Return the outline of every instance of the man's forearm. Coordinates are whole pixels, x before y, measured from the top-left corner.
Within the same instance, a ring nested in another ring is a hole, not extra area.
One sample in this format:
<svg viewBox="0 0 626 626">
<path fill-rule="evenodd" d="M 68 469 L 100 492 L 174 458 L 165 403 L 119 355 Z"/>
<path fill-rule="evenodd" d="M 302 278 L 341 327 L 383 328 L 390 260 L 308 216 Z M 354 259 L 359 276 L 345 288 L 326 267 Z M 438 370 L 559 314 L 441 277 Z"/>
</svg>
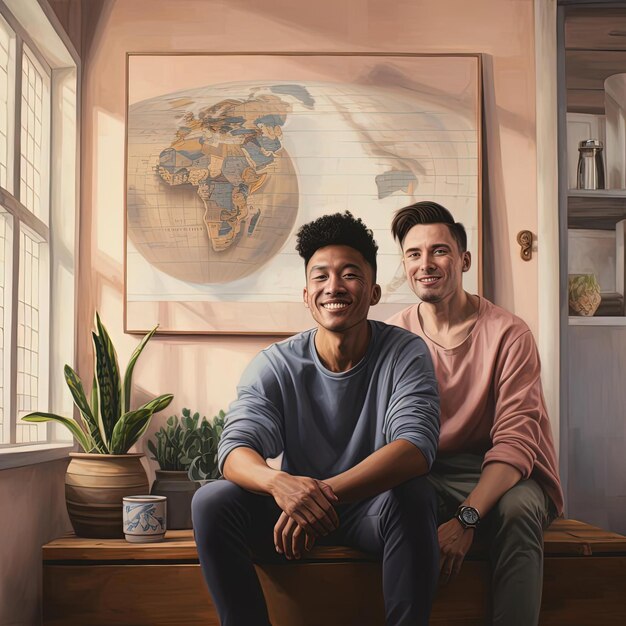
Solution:
<svg viewBox="0 0 626 626">
<path fill-rule="evenodd" d="M 248 447 L 238 447 L 231 451 L 228 455 L 224 464 L 223 473 L 225 478 L 245 489 L 252 492 L 268 495 L 271 495 L 271 491 L 272 481 L 276 478 L 277 470 L 270 468 L 260 454 Z"/>
<path fill-rule="evenodd" d="M 245 447 L 239 447 L 230 452 L 224 464 L 224 477 L 245 489 L 255 493 L 271 495 L 280 509 L 290 517 L 306 531 L 318 536 L 327 534 L 338 527 L 339 521 L 333 505 L 338 499 L 327 484 L 309 477 L 295 476 L 286 472 L 272 469 L 256 451 Z"/>
<path fill-rule="evenodd" d="M 482 518 L 487 514 L 504 494 L 516 484 L 518 483 L 522 476 L 521 471 L 509 464 L 499 462 L 494 462 L 486 465 L 476 486 L 463 503 L 475 507 L 479 512 Z"/>
<path fill-rule="evenodd" d="M 388 444 L 377 450 L 355 466 L 346 471 L 323 481 L 333 489 L 340 502 L 352 502 L 375 496 L 396 486 L 414 477 L 424 474 L 428 471 L 428 464 L 422 452 L 413 444 L 406 440 L 399 439 Z"/>
</svg>

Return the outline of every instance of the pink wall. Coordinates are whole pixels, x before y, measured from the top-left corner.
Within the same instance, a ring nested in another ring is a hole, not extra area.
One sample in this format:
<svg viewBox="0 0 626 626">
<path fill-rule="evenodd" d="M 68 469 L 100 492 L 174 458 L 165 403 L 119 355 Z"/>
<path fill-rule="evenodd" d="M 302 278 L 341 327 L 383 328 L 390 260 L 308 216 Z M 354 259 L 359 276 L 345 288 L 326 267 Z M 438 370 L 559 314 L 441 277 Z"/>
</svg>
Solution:
<svg viewBox="0 0 626 626">
<path fill-rule="evenodd" d="M 99 310 L 112 335 L 124 364 L 138 339 L 123 334 L 123 257 L 125 58 L 126 52 L 241 51 L 312 51 L 479 52 L 484 54 L 486 145 L 489 167 L 487 202 L 483 212 L 489 217 L 484 247 L 486 294 L 524 318 L 537 331 L 537 262 L 522 263 L 514 237 L 520 229 L 537 230 L 536 194 L 534 28 L 532 0 L 398 0 L 392 3 L 385 0 L 317 0 L 313 2 L 278 0 L 180 0 L 172 2 L 150 0 L 118 1 L 105 1 L 98 23 L 84 33 L 83 152 L 80 270 L 79 371 L 90 377 L 92 356 L 89 335 L 95 308 Z M 232 400 L 242 367 L 272 338 L 209 337 L 158 338 L 151 343 L 137 369 L 135 382 L 140 394 L 175 393 L 173 412 L 186 405 L 211 415 Z"/>
<path fill-rule="evenodd" d="M 484 249 L 487 295 L 524 318 L 537 334 L 537 262 L 522 263 L 514 237 L 521 228 L 537 231 L 536 191 L 534 29 L 532 0 L 319 0 L 116 0 L 85 0 L 83 42 L 84 75 L 79 300 L 79 371 L 85 381 L 90 379 L 92 354 L 89 333 L 96 307 L 101 313 L 125 364 L 138 339 L 123 334 L 123 251 L 125 52 L 210 51 L 305 51 L 478 52 L 484 54 L 486 141 L 489 171 L 485 214 L 489 216 Z M 1 472 L 0 500 L 12 514 L 4 516 L 0 565 L 0 625 L 29 626 L 40 623 L 40 545 L 70 529 L 62 491 L 66 460 Z M 174 392 L 173 412 L 186 405 L 211 415 L 232 400 L 240 373 L 252 356 L 272 338 L 211 337 L 153 339 L 136 369 L 134 404 L 140 401 L 142 395 Z M 71 13 L 80 8 L 76 0 L 55 0 Z"/>
<path fill-rule="evenodd" d="M 0 527 L 0 622 L 3 626 L 34 626 L 40 624 L 42 575 L 41 546 L 72 530 L 65 506 L 64 487 L 64 476 L 68 463 L 67 459 L 0 471 L 0 501 L 2 508 Z"/>
</svg>

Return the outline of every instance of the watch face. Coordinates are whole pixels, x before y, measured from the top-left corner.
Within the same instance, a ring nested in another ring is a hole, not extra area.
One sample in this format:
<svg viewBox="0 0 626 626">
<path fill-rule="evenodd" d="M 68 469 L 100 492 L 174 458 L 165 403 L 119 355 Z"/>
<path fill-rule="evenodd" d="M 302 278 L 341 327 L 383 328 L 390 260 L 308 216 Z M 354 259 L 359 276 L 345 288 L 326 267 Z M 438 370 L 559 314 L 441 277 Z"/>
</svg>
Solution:
<svg viewBox="0 0 626 626">
<path fill-rule="evenodd" d="M 469 525 L 473 525 L 477 524 L 479 520 L 479 516 L 476 510 L 468 507 L 461 511 L 460 515 L 464 522 Z"/>
</svg>

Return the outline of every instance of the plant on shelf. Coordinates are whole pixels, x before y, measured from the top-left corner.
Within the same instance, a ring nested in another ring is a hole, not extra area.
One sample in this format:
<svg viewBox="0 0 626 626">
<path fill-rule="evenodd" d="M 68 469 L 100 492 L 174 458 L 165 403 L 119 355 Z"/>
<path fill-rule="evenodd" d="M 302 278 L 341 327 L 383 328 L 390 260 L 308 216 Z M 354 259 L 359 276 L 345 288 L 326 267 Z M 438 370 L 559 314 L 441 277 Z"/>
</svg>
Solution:
<svg viewBox="0 0 626 626">
<path fill-rule="evenodd" d="M 176 415 L 171 415 L 166 422 L 154 435 L 155 439 L 148 440 L 147 447 L 153 455 L 152 459 L 157 461 L 161 471 L 187 471 L 191 462 L 191 456 L 198 447 L 198 427 L 199 415 L 197 411 L 192 417 L 190 409 L 183 408 L 181 419 Z"/>
<path fill-rule="evenodd" d="M 80 416 L 77 420 L 46 412 L 34 412 L 22 418 L 26 422 L 58 422 L 68 428 L 84 453 L 69 453 L 72 458 L 66 474 L 66 499 L 71 520 L 77 535 L 89 537 L 109 537 L 122 536 L 121 496 L 142 494 L 148 491 L 148 480 L 140 460 L 143 454 L 131 454 L 127 452 L 145 432 L 153 415 L 167 407 L 173 399 L 173 394 L 163 394 L 131 410 L 132 375 L 139 356 L 156 331 L 157 326 L 145 335 L 131 356 L 122 381 L 116 352 L 109 335 L 96 312 L 95 320 L 96 331 L 92 333 L 95 361 L 95 371 L 91 392 L 88 401 L 82 382 L 74 370 L 67 364 L 64 369 L 65 379 Z"/>
<path fill-rule="evenodd" d="M 157 495 L 163 495 L 168 498 L 167 517 L 167 527 L 171 529 L 188 529 L 192 527 L 191 518 L 191 502 L 194 493 L 203 481 L 218 478 L 217 459 L 217 446 L 224 424 L 224 413 L 222 410 L 210 423 L 204 416 L 201 421 L 199 412 L 192 414 L 190 409 L 183 408 L 181 418 L 173 414 L 148 442 L 148 448 L 159 465 L 151 493 Z"/>
<path fill-rule="evenodd" d="M 219 477 L 217 466 L 217 448 L 224 426 L 225 413 L 221 411 L 209 422 L 205 416 L 200 422 L 200 415 L 197 411 L 192 415 L 190 409 L 183 407 L 181 419 L 176 415 L 169 416 L 165 424 L 155 434 L 155 439 L 148 440 L 148 448 L 152 454 L 152 459 L 158 462 L 161 471 L 192 471 L 189 475 L 190 480 L 200 480 L 215 479 Z"/>
<path fill-rule="evenodd" d="M 217 458 L 217 451 L 219 442 L 224 428 L 225 420 L 225 413 L 221 409 L 216 417 L 210 422 L 204 418 L 199 428 L 199 448 L 193 452 L 193 457 L 189 466 L 188 473 L 190 479 L 201 481 L 211 480 L 219 478 L 219 472 Z"/>
</svg>

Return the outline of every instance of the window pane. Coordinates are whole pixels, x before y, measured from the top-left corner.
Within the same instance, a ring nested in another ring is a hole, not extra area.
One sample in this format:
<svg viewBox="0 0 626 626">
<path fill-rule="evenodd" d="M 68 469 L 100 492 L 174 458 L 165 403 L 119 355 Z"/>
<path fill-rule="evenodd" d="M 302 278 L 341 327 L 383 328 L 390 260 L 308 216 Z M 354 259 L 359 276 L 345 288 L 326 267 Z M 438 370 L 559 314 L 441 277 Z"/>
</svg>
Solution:
<svg viewBox="0 0 626 626">
<path fill-rule="evenodd" d="M 13 121 L 15 65 L 15 35 L 4 19 L 0 15 L 0 186 L 13 192 L 12 169 L 9 165 L 12 161 Z"/>
<path fill-rule="evenodd" d="M 40 189 L 45 188 L 48 180 L 47 174 L 49 161 L 48 148 L 49 144 L 50 112 L 49 101 L 50 97 L 49 76 L 25 45 L 22 63 L 21 155 L 20 188 L 20 200 L 30 210 L 47 224 L 49 205 L 47 195 L 40 195 Z"/>
<path fill-rule="evenodd" d="M 10 338 L 11 267 L 12 241 L 12 217 L 0 207 L 0 444 L 10 442 Z"/>
<path fill-rule="evenodd" d="M 45 311 L 41 308 L 40 295 L 42 287 L 39 283 L 46 244 L 38 239 L 36 235 L 23 228 L 20 234 L 20 258 L 19 285 L 17 354 L 18 359 L 17 378 L 17 414 L 16 443 L 40 442 L 46 440 L 46 424 L 28 424 L 20 421 L 22 416 L 36 410 L 47 411 L 47 403 L 43 397 L 41 381 L 44 374 L 38 366 L 43 360 L 40 353 L 40 329 L 45 320 L 41 319 Z"/>
</svg>

